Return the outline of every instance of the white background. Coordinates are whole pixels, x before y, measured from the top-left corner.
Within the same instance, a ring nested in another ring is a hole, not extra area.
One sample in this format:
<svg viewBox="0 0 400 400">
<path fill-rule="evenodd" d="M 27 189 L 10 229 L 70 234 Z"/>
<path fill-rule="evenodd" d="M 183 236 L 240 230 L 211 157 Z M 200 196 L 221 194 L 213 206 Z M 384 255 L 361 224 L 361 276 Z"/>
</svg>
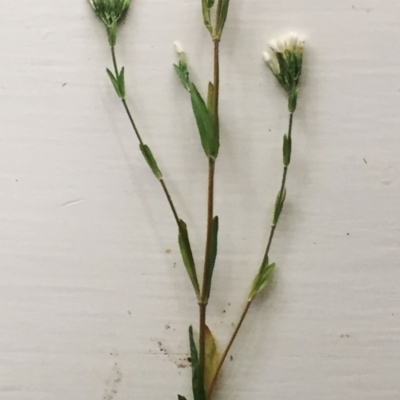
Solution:
<svg viewBox="0 0 400 400">
<path fill-rule="evenodd" d="M 398 400 L 400 395 L 400 224 L 400 116 L 400 3 L 395 0 L 280 0 L 233 0 L 221 48 L 221 103 L 222 145 L 217 167 L 216 211 L 220 218 L 220 245 L 208 322 L 223 348 L 237 320 L 251 280 L 262 258 L 281 172 L 281 141 L 287 125 L 285 97 L 264 65 L 262 55 L 270 38 L 294 29 L 307 36 L 303 89 L 295 122 L 293 162 L 288 182 L 288 202 L 270 255 L 279 267 L 271 289 L 255 303 L 225 368 L 215 399 Z M 84 0 L 3 1 L 0 14 L 0 400 L 76 400 L 175 399 L 178 392 L 191 399 L 187 330 L 189 324 L 197 325 L 197 307 L 178 252 L 176 227 L 158 184 L 143 161 L 127 119 L 104 71 L 111 63 L 104 29 Z M 212 74 L 212 46 L 202 22 L 199 0 L 137 0 L 120 32 L 117 51 L 121 64 L 126 66 L 128 98 L 142 134 L 159 161 L 180 213 L 189 225 L 196 257 L 200 266 L 204 247 L 206 199 L 206 165 L 186 92 L 182 89 L 171 67 L 176 57 L 171 43 L 178 38 L 188 53 L 193 77 L 203 93 Z"/>
</svg>

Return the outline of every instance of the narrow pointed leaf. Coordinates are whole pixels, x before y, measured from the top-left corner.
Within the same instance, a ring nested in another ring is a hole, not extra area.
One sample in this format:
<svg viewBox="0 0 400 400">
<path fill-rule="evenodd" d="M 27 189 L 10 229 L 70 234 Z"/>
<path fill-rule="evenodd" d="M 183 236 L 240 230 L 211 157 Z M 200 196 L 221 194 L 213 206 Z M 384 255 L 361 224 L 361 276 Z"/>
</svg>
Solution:
<svg viewBox="0 0 400 400">
<path fill-rule="evenodd" d="M 292 139 L 288 135 L 284 135 L 283 150 L 283 161 L 285 166 L 289 166 L 291 159 L 292 143 Z"/>
<path fill-rule="evenodd" d="M 205 372 L 204 381 L 206 393 L 208 393 L 219 364 L 219 359 L 216 342 L 214 337 L 208 326 L 206 326 L 205 339 Z"/>
<path fill-rule="evenodd" d="M 186 398 L 184 396 L 178 395 L 178 400 L 186 400 Z"/>
<path fill-rule="evenodd" d="M 208 0 L 208 8 L 210 9 L 214 6 L 215 0 Z"/>
<path fill-rule="evenodd" d="M 186 223 L 182 220 L 180 220 L 179 225 L 179 244 L 183 261 L 185 267 L 194 289 L 198 298 L 200 294 L 200 290 L 197 275 L 195 264 L 193 256 L 189 239 L 189 236 Z"/>
<path fill-rule="evenodd" d="M 208 6 L 209 0 L 202 0 L 202 8 L 204 24 L 212 36 L 213 34 L 213 29 L 212 25 L 211 20 L 210 8 Z"/>
<path fill-rule="evenodd" d="M 219 35 L 221 35 L 223 31 L 227 19 L 229 8 L 230 0 L 222 0 L 222 5 L 220 19 L 218 26 L 219 26 Z"/>
<path fill-rule="evenodd" d="M 205 298 L 208 300 L 210 296 L 213 274 L 217 255 L 218 245 L 218 237 L 219 223 L 219 219 L 216 215 L 213 220 L 211 241 L 209 255 L 208 253 L 209 258 L 207 261 L 207 266 L 208 264 L 207 270 L 208 272 L 206 277 L 205 284 L 206 285 L 204 289 L 205 293 Z"/>
<path fill-rule="evenodd" d="M 204 379 L 203 374 L 200 367 L 198 353 L 194 340 L 193 333 L 193 328 L 190 326 L 189 331 L 190 349 L 192 364 L 192 388 L 193 392 L 194 400 L 206 400 L 206 394 L 204 384 Z"/>
<path fill-rule="evenodd" d="M 253 284 L 249 296 L 249 300 L 252 301 L 259 295 L 268 284 L 271 280 L 273 276 L 275 268 L 275 263 L 271 264 L 270 265 L 267 259 L 266 261 L 261 267 L 253 282 Z"/>
<path fill-rule="evenodd" d="M 158 180 L 162 179 L 162 173 L 159 168 L 155 159 L 150 149 L 147 145 L 143 144 L 140 144 L 140 149 L 145 159 L 152 171 L 155 176 Z"/>
<path fill-rule="evenodd" d="M 277 225 L 278 222 L 281 214 L 282 212 L 286 197 L 286 188 L 284 188 L 283 191 L 279 191 L 277 197 L 275 205 L 274 215 L 273 222 L 274 225 Z"/>
<path fill-rule="evenodd" d="M 107 73 L 110 79 L 117 94 L 121 99 L 122 97 L 122 96 L 120 88 L 118 79 L 117 79 L 109 69 L 107 69 Z"/>
<path fill-rule="evenodd" d="M 126 94 L 125 83 L 125 70 L 123 66 L 118 76 L 118 82 L 121 96 L 120 94 L 120 96 L 123 100 L 124 99 Z"/>
<path fill-rule="evenodd" d="M 193 83 L 191 83 L 191 92 L 190 90 L 192 106 L 199 132 L 203 149 L 204 149 L 205 153 L 209 158 L 214 159 L 217 157 L 219 148 L 219 142 L 215 132 L 212 119 L 209 111 L 202 97 Z"/>
</svg>

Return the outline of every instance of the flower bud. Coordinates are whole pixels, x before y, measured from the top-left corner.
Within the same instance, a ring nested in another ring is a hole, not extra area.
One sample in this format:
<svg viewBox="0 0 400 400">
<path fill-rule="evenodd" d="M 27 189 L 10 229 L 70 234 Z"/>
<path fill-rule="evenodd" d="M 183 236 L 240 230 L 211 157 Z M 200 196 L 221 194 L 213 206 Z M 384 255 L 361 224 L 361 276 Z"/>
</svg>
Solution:
<svg viewBox="0 0 400 400">
<path fill-rule="evenodd" d="M 96 14 L 104 24 L 107 30 L 110 45 L 115 46 L 117 34 L 117 30 L 118 24 L 121 20 L 126 14 L 130 6 L 131 0 L 89 0 L 92 7 Z"/>
</svg>

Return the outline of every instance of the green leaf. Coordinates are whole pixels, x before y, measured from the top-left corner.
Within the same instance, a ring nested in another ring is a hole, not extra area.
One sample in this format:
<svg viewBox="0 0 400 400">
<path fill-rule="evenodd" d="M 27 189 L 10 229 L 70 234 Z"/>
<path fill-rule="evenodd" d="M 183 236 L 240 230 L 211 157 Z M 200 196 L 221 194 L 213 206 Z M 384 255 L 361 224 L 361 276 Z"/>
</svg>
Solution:
<svg viewBox="0 0 400 400">
<path fill-rule="evenodd" d="M 284 135 L 283 150 L 283 160 L 284 164 L 286 167 L 289 166 L 289 165 L 291 161 L 292 141 L 291 137 L 287 136 L 289 135 Z"/>
<path fill-rule="evenodd" d="M 191 83 L 191 88 L 190 92 L 193 111 L 195 116 L 199 132 L 203 149 L 208 157 L 215 160 L 217 158 L 219 149 L 219 141 L 217 136 L 215 133 L 213 122 L 209 111 L 203 99 L 197 89 L 195 85 Z"/>
<path fill-rule="evenodd" d="M 123 98 L 118 77 L 115 77 L 113 73 L 108 69 L 107 68 L 107 73 L 112 83 L 117 94 L 120 98 Z"/>
<path fill-rule="evenodd" d="M 276 200 L 274 214 L 273 220 L 273 224 L 276 225 L 277 225 L 278 222 L 283 209 L 284 204 L 286 199 L 286 188 L 283 188 L 285 189 L 279 191 Z"/>
<path fill-rule="evenodd" d="M 206 326 L 205 337 L 205 369 L 204 382 L 206 393 L 208 393 L 217 370 L 219 364 L 219 360 L 216 342 L 214 337 L 208 326 Z"/>
<path fill-rule="evenodd" d="M 219 36 L 220 37 L 222 33 L 227 19 L 230 1 L 231 0 L 222 0 L 222 4 L 221 11 L 220 20 L 218 24 L 219 30 L 218 34 Z"/>
<path fill-rule="evenodd" d="M 182 62 L 179 62 L 179 65 L 175 64 L 174 63 L 174 67 L 175 71 L 179 78 L 182 84 L 187 91 L 190 91 L 190 86 L 189 73 L 187 68 L 187 64 L 183 64 Z"/>
<path fill-rule="evenodd" d="M 211 17 L 210 8 L 208 5 L 210 2 L 210 0 L 202 0 L 202 8 L 204 24 L 212 36 L 213 34 L 213 29 L 211 21 Z"/>
<path fill-rule="evenodd" d="M 181 219 L 179 222 L 179 244 L 183 261 L 187 272 L 197 296 L 198 298 L 200 295 L 200 291 L 195 264 L 192 252 L 186 223 Z"/>
<path fill-rule="evenodd" d="M 192 388 L 193 392 L 194 400 L 206 400 L 206 394 L 204 384 L 204 379 L 203 374 L 200 367 L 198 354 L 196 346 L 194 341 L 193 334 L 193 329 L 190 325 L 189 331 L 190 349 L 192 364 Z"/>
<path fill-rule="evenodd" d="M 162 173 L 159 168 L 155 159 L 150 149 L 147 145 L 143 144 L 140 144 L 140 149 L 145 159 L 152 171 L 155 176 L 158 180 L 162 180 Z"/>
<path fill-rule="evenodd" d="M 261 266 L 259 271 L 254 280 L 249 296 L 249 301 L 252 301 L 259 295 L 272 279 L 276 265 L 274 264 L 276 263 L 270 264 L 268 258 Z"/>
<path fill-rule="evenodd" d="M 215 1 L 215 0 L 208 0 L 208 4 L 207 5 L 210 10 L 214 5 Z"/>
<path fill-rule="evenodd" d="M 208 300 L 210 296 L 213 274 L 217 255 L 218 245 L 218 237 L 219 223 L 219 219 L 216 215 L 213 220 L 211 237 L 210 250 L 208 254 L 207 267 L 207 275 L 205 278 L 205 285 L 204 289 L 205 295 L 205 299 Z"/>
<path fill-rule="evenodd" d="M 178 400 L 186 400 L 186 398 L 184 396 L 178 395 Z"/>
<path fill-rule="evenodd" d="M 123 66 L 117 78 L 121 95 L 120 97 L 123 99 L 124 99 L 126 94 L 125 81 L 125 70 Z"/>
</svg>

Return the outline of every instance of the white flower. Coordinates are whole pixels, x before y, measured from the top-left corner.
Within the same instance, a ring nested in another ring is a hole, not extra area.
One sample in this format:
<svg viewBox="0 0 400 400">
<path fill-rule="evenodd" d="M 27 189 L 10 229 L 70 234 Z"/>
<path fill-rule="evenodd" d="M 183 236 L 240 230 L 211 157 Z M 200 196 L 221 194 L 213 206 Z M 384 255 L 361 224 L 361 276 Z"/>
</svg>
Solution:
<svg viewBox="0 0 400 400">
<path fill-rule="evenodd" d="M 181 43 L 179 41 L 175 41 L 173 44 L 176 51 L 178 55 L 182 55 L 184 53 Z"/>
<path fill-rule="evenodd" d="M 302 72 L 304 45 L 304 41 L 296 32 L 292 32 L 278 39 L 272 40 L 269 44 L 271 51 L 264 53 L 264 58 L 269 68 L 278 81 L 281 86 L 287 93 L 289 95 L 290 103 L 289 109 L 293 112 L 296 108 L 297 92 L 300 82 Z"/>
<path fill-rule="evenodd" d="M 304 47 L 304 39 L 300 38 L 300 37 L 297 33 L 292 31 L 288 34 L 284 36 L 279 39 L 272 40 L 269 44 L 272 50 L 276 53 L 284 53 L 285 51 L 296 52 L 302 52 Z"/>
</svg>

